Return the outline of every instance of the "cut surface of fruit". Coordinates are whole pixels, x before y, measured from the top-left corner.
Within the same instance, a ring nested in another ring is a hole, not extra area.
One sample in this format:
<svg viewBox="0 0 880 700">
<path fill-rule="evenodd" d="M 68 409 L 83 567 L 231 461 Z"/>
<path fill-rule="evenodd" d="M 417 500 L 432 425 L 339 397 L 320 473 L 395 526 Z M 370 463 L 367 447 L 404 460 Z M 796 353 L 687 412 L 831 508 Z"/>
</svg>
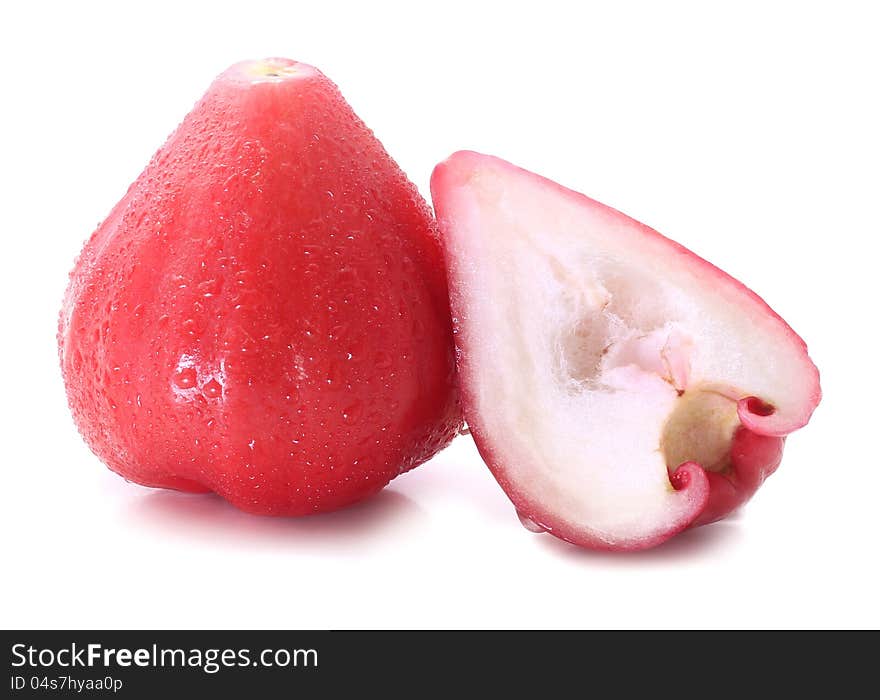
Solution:
<svg viewBox="0 0 880 700">
<path fill-rule="evenodd" d="M 598 548 L 631 549 L 655 545 L 688 526 L 719 519 L 744 502 L 779 464 L 784 436 L 807 423 L 820 397 L 818 374 L 801 339 L 754 293 L 693 253 L 617 211 L 497 158 L 460 151 L 435 169 L 430 186 L 445 248 L 465 418 L 481 453 L 530 529 L 542 529 L 575 543 Z"/>
<path fill-rule="evenodd" d="M 339 508 L 378 490 L 398 474 L 426 460 L 455 436 L 460 423 L 446 282 L 435 222 L 424 200 L 328 79 L 315 68 L 285 58 L 238 63 L 218 78 L 85 245 L 72 273 L 60 319 L 59 342 L 62 370 L 74 419 L 92 450 L 116 472 L 140 484 L 192 491 L 215 491 L 243 509 L 262 514 L 297 515 Z"/>
</svg>

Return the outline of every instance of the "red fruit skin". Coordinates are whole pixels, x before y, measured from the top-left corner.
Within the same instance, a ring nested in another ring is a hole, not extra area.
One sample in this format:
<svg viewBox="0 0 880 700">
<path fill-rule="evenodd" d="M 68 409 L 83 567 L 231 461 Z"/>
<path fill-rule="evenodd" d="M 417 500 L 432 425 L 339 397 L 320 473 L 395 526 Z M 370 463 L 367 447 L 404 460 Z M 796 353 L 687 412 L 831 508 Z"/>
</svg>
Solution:
<svg viewBox="0 0 880 700">
<path fill-rule="evenodd" d="M 704 509 L 694 522 L 693 526 L 708 524 L 720 520 L 744 504 L 751 498 L 767 477 L 776 471 L 782 460 L 785 438 L 758 434 L 743 426 L 738 426 L 731 445 L 730 466 L 724 471 L 719 473 L 706 471 L 710 488 L 710 497 Z"/>
<path fill-rule="evenodd" d="M 62 371 L 74 420 L 91 449 L 115 472 L 142 485 L 196 492 L 214 491 L 247 512 L 296 516 L 339 508 L 377 492 L 395 476 L 427 460 L 453 438 L 461 425 L 445 274 L 434 219 L 420 195 L 328 79 L 312 67 L 282 58 L 234 65 L 215 81 L 86 244 L 73 270 L 60 317 L 58 338 Z"/>
<path fill-rule="evenodd" d="M 463 415 L 480 455 L 530 531 L 544 531 L 572 544 L 589 549 L 608 551 L 638 551 L 658 546 L 684 530 L 720 520 L 747 502 L 761 485 L 780 465 L 786 435 L 806 425 L 822 397 L 818 369 L 811 363 L 806 378 L 808 399 L 798 415 L 783 415 L 767 407 L 756 396 L 739 400 L 737 408 L 740 422 L 731 445 L 730 466 L 724 473 L 714 473 L 693 462 L 669 466 L 670 480 L 675 490 L 690 489 L 696 506 L 693 517 L 654 537 L 626 542 L 609 543 L 573 528 L 559 519 L 548 504 L 537 502 L 508 476 L 508 466 L 499 458 L 493 445 L 494 437 L 487 434 L 478 411 L 468 346 L 470 341 L 466 327 L 459 322 L 465 310 L 465 300 L 453 283 L 449 291 L 456 336 L 456 355 Z M 667 247 L 672 252 L 687 256 L 702 277 L 756 303 L 763 313 L 777 320 L 783 333 L 787 335 L 807 354 L 807 345 L 796 333 L 760 296 L 737 280 L 683 246 L 621 212 L 546 178 L 498 158 L 471 151 L 458 151 L 435 167 L 431 177 L 431 194 L 441 231 L 452 224 L 452 215 L 445 211 L 445 193 L 468 179 L 472 165 L 487 161 L 516 173 L 524 173 L 541 185 L 555 190 L 567 198 L 601 208 L 611 220 L 621 222 L 621 231 L 632 228 Z"/>
</svg>

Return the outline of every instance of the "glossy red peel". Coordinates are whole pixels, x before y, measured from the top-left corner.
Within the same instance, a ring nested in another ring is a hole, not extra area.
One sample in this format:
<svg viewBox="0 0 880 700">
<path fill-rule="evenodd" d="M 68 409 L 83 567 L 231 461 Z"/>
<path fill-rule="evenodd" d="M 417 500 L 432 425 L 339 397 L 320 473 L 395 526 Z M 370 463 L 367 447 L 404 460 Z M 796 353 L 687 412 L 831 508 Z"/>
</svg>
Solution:
<svg viewBox="0 0 880 700">
<path fill-rule="evenodd" d="M 721 519 L 747 502 L 762 484 L 780 465 L 782 458 L 785 438 L 757 434 L 741 425 L 736 431 L 731 445 L 729 467 L 722 472 L 705 471 L 709 480 L 710 496 L 706 506 L 693 525 L 707 524 Z"/>
<path fill-rule="evenodd" d="M 461 151 L 437 167 L 430 182 L 447 264 L 465 417 L 480 452 L 529 529 L 546 531 L 578 545 L 603 549 L 639 549 L 659 544 L 685 528 L 717 520 L 744 503 L 779 465 L 785 435 L 806 424 L 820 397 L 818 374 L 800 337 L 752 291 L 690 251 L 615 210 L 497 158 Z"/>
<path fill-rule="evenodd" d="M 238 63 L 219 77 L 88 241 L 72 273 L 60 319 L 59 344 L 63 374 L 74 419 L 90 447 L 112 470 L 140 484 L 190 491 L 215 491 L 244 510 L 263 514 L 298 515 L 339 508 L 379 490 L 396 475 L 428 459 L 452 439 L 460 424 L 445 273 L 433 217 L 419 194 L 327 78 L 316 69 L 284 58 Z"/>
</svg>

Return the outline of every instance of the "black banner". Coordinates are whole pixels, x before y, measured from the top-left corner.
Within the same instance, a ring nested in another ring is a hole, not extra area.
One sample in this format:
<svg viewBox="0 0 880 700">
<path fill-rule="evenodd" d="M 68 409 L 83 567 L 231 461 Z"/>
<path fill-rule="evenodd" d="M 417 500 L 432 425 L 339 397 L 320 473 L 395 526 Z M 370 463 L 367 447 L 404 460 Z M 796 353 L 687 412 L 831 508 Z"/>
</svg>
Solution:
<svg viewBox="0 0 880 700">
<path fill-rule="evenodd" d="M 209 696 L 253 698 L 336 697 L 360 691 L 387 696 L 420 696 L 429 689 L 431 695 L 469 695 L 476 681 L 496 694 L 528 691 L 546 695 L 580 687 L 585 694 L 596 694 L 597 689 L 614 689 L 607 697 L 626 697 L 644 688 L 665 692 L 678 685 L 693 685 L 700 676 L 729 691 L 754 689 L 759 662 L 761 685 L 771 674 L 791 680 L 808 680 L 817 690 L 823 675 L 831 675 L 834 648 L 828 643 L 798 644 L 795 634 L 710 633 L 703 639 L 689 634 L 574 632 L 474 632 L 94 631 L 2 632 L 7 662 L 6 697 L 110 697 L 117 698 Z M 851 672 L 871 668 L 873 644 L 847 651 L 845 662 Z M 837 670 L 832 678 L 837 691 L 854 676 Z"/>
</svg>

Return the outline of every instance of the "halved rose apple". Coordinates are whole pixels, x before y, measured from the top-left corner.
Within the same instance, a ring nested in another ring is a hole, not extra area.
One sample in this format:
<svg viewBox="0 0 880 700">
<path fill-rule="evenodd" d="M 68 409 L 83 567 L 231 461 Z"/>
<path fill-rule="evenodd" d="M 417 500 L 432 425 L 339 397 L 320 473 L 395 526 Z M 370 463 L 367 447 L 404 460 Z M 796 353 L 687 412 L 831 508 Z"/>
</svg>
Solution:
<svg viewBox="0 0 880 700">
<path fill-rule="evenodd" d="M 582 546 L 610 549 L 636 549 L 656 545 L 687 527 L 718 520 L 746 501 L 779 464 L 785 436 L 807 423 L 820 398 L 819 376 L 800 337 L 753 292 L 695 254 L 619 212 L 500 159 L 462 151 L 436 167 L 430 186 L 441 229 L 449 278 L 465 416 L 481 454 L 530 529 L 543 530 Z"/>
</svg>

